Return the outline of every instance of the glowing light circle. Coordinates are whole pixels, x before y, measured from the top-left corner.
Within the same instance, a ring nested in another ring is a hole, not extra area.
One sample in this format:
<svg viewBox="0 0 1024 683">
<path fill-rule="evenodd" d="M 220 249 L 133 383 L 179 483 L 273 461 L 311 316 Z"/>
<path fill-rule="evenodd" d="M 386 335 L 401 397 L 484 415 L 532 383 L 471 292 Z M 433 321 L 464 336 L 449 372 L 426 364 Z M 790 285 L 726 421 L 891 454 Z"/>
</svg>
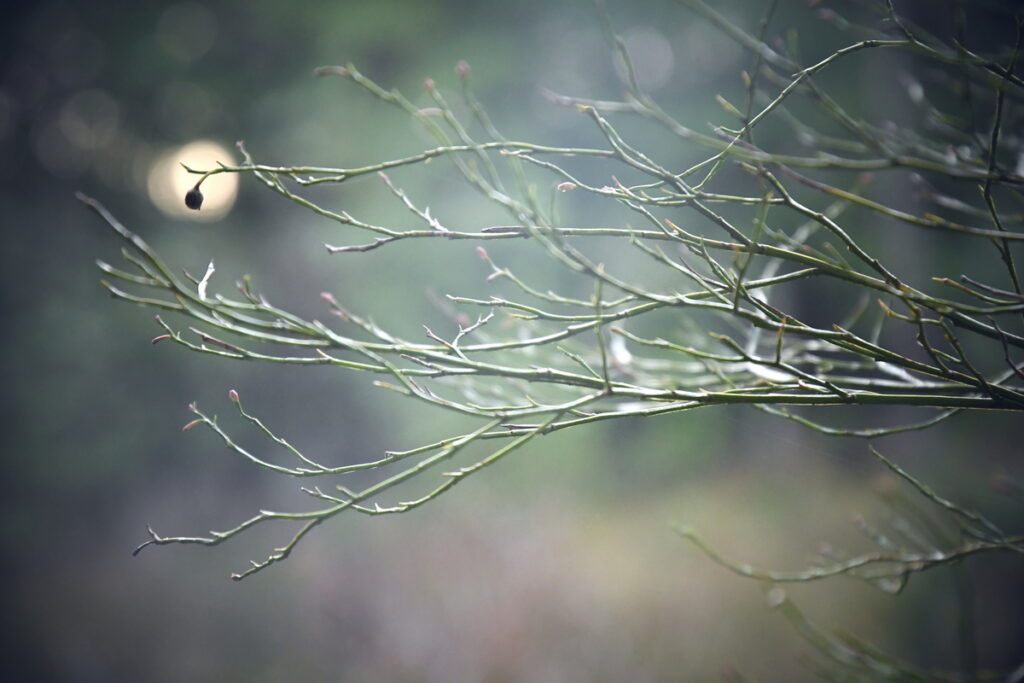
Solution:
<svg viewBox="0 0 1024 683">
<path fill-rule="evenodd" d="M 202 183 L 201 190 L 204 198 L 201 210 L 195 211 L 186 207 L 184 200 L 186 194 L 195 184 L 201 176 L 189 173 L 183 168 L 182 163 L 196 170 L 210 170 L 218 167 L 218 162 L 227 165 L 234 165 L 235 161 L 230 151 L 219 143 L 207 140 L 198 140 L 168 151 L 158 156 L 150 167 L 147 179 L 148 195 L 160 211 L 169 216 L 203 222 L 212 222 L 223 218 L 232 208 L 237 197 L 238 185 L 238 175 L 231 173 L 223 173 L 210 176 Z"/>
</svg>

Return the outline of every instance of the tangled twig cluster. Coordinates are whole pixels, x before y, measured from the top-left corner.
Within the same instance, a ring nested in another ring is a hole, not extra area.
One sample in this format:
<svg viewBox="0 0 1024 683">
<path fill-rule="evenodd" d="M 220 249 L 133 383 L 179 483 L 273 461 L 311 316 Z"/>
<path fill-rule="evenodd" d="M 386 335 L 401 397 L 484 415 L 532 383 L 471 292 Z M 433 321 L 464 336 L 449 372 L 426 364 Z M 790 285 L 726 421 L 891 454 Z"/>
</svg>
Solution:
<svg viewBox="0 0 1024 683">
<path fill-rule="evenodd" d="M 880 4 L 877 26 L 828 17 L 856 39 L 807 68 L 762 38 L 743 31 L 700 0 L 680 1 L 752 53 L 745 106 L 718 101 L 737 122 L 702 134 L 669 115 L 641 88 L 625 46 L 599 12 L 624 77 L 624 97 L 613 102 L 546 93 L 551 106 L 575 107 L 602 141 L 594 147 L 558 147 L 506 139 L 473 93 L 468 64 L 457 65 L 463 103 L 453 107 L 432 79 L 424 84 L 433 106 L 420 108 L 398 91 L 383 88 L 352 66 L 318 68 L 316 75 L 340 77 L 415 121 L 436 140 L 436 147 L 358 169 L 258 164 L 240 143 L 244 163 L 190 171 L 203 176 L 186 198 L 189 208 L 200 209 L 202 180 L 222 172 L 252 176 L 269 190 L 365 239 L 325 246 L 332 254 L 359 253 L 417 239 L 474 241 L 494 280 L 508 281 L 519 296 L 449 296 L 451 303 L 471 311 L 450 338 L 425 327 L 425 339 L 404 339 L 344 305 L 331 292 L 321 294 L 329 322 L 303 318 L 274 305 L 243 278 L 235 295 L 208 292 L 212 264 L 204 278 L 183 278 L 94 199 L 79 197 L 123 239 L 131 272 L 100 262 L 113 296 L 176 314 L 188 327 L 156 317 L 164 339 L 194 352 L 237 360 L 335 367 L 378 375 L 377 386 L 477 421 L 472 430 L 357 464 L 331 466 L 299 451 L 245 409 L 236 391 L 229 394 L 240 415 L 294 458 L 287 466 L 246 450 L 210 415 L 192 404 L 193 426 L 210 428 L 235 452 L 258 467 L 289 477 L 330 482 L 301 488 L 320 506 L 302 513 L 263 511 L 233 528 L 198 537 L 157 535 L 140 546 L 182 543 L 216 545 L 268 520 L 289 520 L 299 527 L 289 541 L 233 578 L 240 579 L 285 558 L 313 527 L 348 510 L 376 516 L 411 511 L 543 434 L 619 418 L 680 413 L 723 404 L 746 404 L 829 434 L 871 437 L 930 427 L 964 410 L 1024 411 L 1024 372 L 1016 358 L 1024 347 L 1024 294 L 1014 253 L 1024 241 L 1023 216 L 1004 207 L 1020 199 L 1024 178 L 1017 156 L 1024 82 L 1014 71 L 1019 50 L 989 57 L 940 41 Z M 911 574 L 986 551 L 1023 552 L 1022 541 L 977 514 L 948 501 L 872 449 L 886 466 L 953 519 L 959 534 L 943 547 L 921 546 L 905 528 L 903 542 L 863 524 L 879 553 L 835 558 L 801 572 L 773 572 L 726 561 L 689 528 L 678 531 L 716 561 L 740 574 L 775 584 L 851 574 L 895 593 Z M 977 108 L 991 111 L 982 126 L 941 110 L 916 80 L 907 85 L 929 131 L 867 122 L 832 97 L 819 78 L 837 63 L 876 50 L 904 53 L 944 75 L 933 88 L 967 87 Z M 866 246 L 871 223 L 926 230 L 935 241 L 990 243 L 995 264 L 985 281 L 962 274 L 911 282 L 898 256 Z M 433 159 L 448 159 L 467 185 L 505 212 L 507 223 L 463 229 L 448 225 L 385 175 L 394 168 L 422 169 Z M 414 217 L 415 227 L 387 226 L 315 203 L 303 193 L 309 186 L 340 184 L 373 173 Z M 593 293 L 587 298 L 544 289 L 500 262 L 483 245 L 526 240 Z M 831 406 L 915 406 L 930 413 L 914 423 L 864 429 L 823 424 L 807 408 Z M 707 150 L 700 162 L 677 169 L 656 149 L 640 150 L 620 131 L 617 119 L 641 116 L 661 125 L 666 145 Z M 631 213 L 637 224 L 577 225 L 560 218 L 556 199 L 567 191 Z M 869 198 L 867 172 L 899 182 L 910 176 L 923 190 L 925 208 L 917 212 Z M 781 292 L 813 290 L 830 281 L 854 293 L 847 311 L 831 304 L 816 322 Z M 416 499 L 388 501 L 385 494 L 406 481 L 428 481 L 435 467 L 465 452 L 471 444 L 490 444 L 486 456 L 440 475 Z M 790 110 L 796 101 L 817 107 L 838 133 L 816 131 Z M 756 133 L 768 120 L 787 127 L 810 153 Z M 647 286 L 627 264 L 639 255 L 672 286 Z M 359 491 L 337 483 L 340 476 L 379 469 L 380 479 Z M 653 336 L 636 331 L 656 314 L 671 316 L 671 332 Z M 593 244 L 618 244 L 598 259 Z"/>
</svg>

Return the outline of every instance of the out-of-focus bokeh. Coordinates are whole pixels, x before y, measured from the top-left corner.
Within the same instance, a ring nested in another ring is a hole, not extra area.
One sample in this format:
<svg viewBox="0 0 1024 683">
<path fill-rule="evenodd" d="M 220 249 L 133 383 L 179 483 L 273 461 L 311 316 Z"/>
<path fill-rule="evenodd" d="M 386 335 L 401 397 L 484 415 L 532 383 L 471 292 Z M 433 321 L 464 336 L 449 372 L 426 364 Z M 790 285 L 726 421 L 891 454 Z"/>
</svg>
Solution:
<svg viewBox="0 0 1024 683">
<path fill-rule="evenodd" d="M 162 534 L 201 534 L 235 525 L 264 507 L 303 509 L 297 483 L 257 471 L 228 452 L 208 430 L 181 431 L 190 401 L 228 417 L 230 388 L 289 441 L 326 462 L 346 462 L 447 437 L 446 421 L 371 386 L 372 378 L 324 368 L 284 368 L 223 361 L 148 342 L 160 332 L 149 310 L 109 300 L 94 259 L 119 260 L 120 243 L 74 196 L 76 190 L 97 198 L 174 263 L 198 277 L 215 258 L 214 286 L 225 292 L 247 273 L 271 299 L 312 317 L 325 315 L 318 293 L 325 291 L 413 336 L 423 321 L 440 319 L 435 302 L 445 294 L 480 294 L 488 272 L 468 243 L 331 255 L 321 245 L 355 241 L 345 229 L 272 195 L 252 177 L 217 176 L 204 186 L 204 211 L 187 212 L 180 200 L 194 181 L 179 164 L 207 168 L 240 160 L 233 143 L 242 138 L 258 162 L 351 167 L 414 153 L 432 145 L 409 121 L 343 80 L 313 77 L 315 66 L 353 62 L 376 81 L 430 106 L 421 82 L 429 76 L 456 100 L 458 59 L 468 59 L 478 95 L 506 136 L 556 144 L 601 144 L 587 119 L 542 97 L 541 89 L 601 99 L 619 99 L 623 88 L 588 2 L 427 0 L 78 3 L 44 1 L 6 6 L 0 45 L 0 181 L 3 342 L 4 492 L 0 528 L 6 626 L 4 679 L 79 681 L 611 681 L 710 680 L 733 668 L 767 681 L 810 678 L 799 657 L 810 648 L 766 602 L 761 586 L 715 566 L 671 531 L 672 522 L 692 524 L 729 557 L 783 570 L 804 567 L 824 542 L 858 551 L 868 547 L 850 523 L 852 515 L 882 516 L 890 481 L 862 442 L 829 439 L 749 410 L 712 410 L 644 421 L 617 422 L 545 438 L 412 514 L 378 518 L 342 517 L 315 530 L 287 561 L 238 584 L 227 577 L 288 538 L 288 528 L 261 528 L 217 548 L 159 547 L 131 556 L 149 524 Z M 722 118 L 714 94 L 741 97 L 750 57 L 676 2 L 609 2 L 610 17 L 634 57 L 641 81 L 665 107 L 697 129 Z M 843 579 L 788 590 L 822 628 L 841 627 L 923 667 L 958 667 L 958 579 L 940 572 L 916 578 L 898 598 Z M 1021 511 L 990 485 L 994 474 L 1021 475 L 1021 425 L 1008 416 L 980 415 L 879 442 L 880 448 L 943 492 L 1010 525 Z M 1006 670 L 1024 650 L 1024 586 L 1012 559 L 966 566 L 981 663 Z M 766 35 L 798 42 L 809 64 L 846 39 L 808 3 L 783 1 Z M 446 208 L 445 221 L 472 227 L 488 209 L 448 175 L 395 173 L 423 204 Z M 371 177 L 314 193 L 328 207 L 400 223 L 411 217 Z M 838 68 L 844 104 L 867 100 L 866 116 L 898 100 L 885 60 L 864 59 Z M 894 248 L 944 265 L 957 259 L 956 250 L 906 226 L 890 225 Z M 731 1 L 718 8 L 746 30 L 755 30 L 766 3 Z M 1013 40 L 994 15 L 980 10 L 971 44 Z M 641 146 L 655 131 L 641 122 L 623 123 Z M 266 454 L 272 445 L 250 431 L 244 444 Z M 518 264 L 543 256 L 509 246 Z M 927 17 L 934 3 L 905 8 Z M 680 145 L 679 165 L 698 156 Z"/>
</svg>

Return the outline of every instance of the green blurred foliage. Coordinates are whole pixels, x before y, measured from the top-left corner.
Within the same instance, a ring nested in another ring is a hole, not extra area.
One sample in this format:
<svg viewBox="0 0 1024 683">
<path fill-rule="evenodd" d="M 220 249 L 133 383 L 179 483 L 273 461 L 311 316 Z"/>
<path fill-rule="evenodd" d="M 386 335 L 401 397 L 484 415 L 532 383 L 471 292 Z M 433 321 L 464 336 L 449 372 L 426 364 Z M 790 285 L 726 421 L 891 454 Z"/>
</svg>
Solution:
<svg viewBox="0 0 1024 683">
<path fill-rule="evenodd" d="M 439 1 L 235 2 L 17 3 L 8 9 L 0 45 L 0 207 L 3 213 L 3 391 L 5 496 L 0 535 L 7 601 L 9 680 L 392 680 L 709 680 L 731 664 L 771 681 L 809 677 L 793 655 L 803 645 L 764 604 L 756 584 L 723 573 L 670 533 L 668 521 L 693 522 L 729 556 L 767 566 L 802 567 L 822 540 L 857 547 L 849 516 L 882 508 L 870 486 L 881 473 L 860 444 L 824 439 L 750 411 L 726 410 L 611 424 L 549 437 L 410 516 L 341 519 L 317 531 L 288 562 L 236 586 L 226 575 L 283 538 L 270 528 L 216 549 L 166 548 L 129 557 L 148 523 L 163 531 L 202 532 L 236 523 L 260 507 L 304 505 L 294 488 L 231 458 L 212 434 L 180 433 L 188 401 L 227 414 L 226 390 L 236 388 L 252 410 L 299 447 L 337 464 L 447 436 L 458 420 L 422 412 L 348 373 L 225 363 L 147 341 L 160 332 L 146 311 L 106 300 L 92 259 L 117 260 L 116 241 L 72 197 L 76 189 L 97 197 L 173 262 L 199 274 L 215 254 L 222 289 L 247 272 L 271 299 L 304 314 L 323 315 L 318 295 L 323 290 L 413 336 L 421 323 L 451 325 L 431 298 L 479 292 L 487 272 L 470 245 L 405 245 L 360 255 L 328 255 L 321 244 L 346 241 L 336 226 L 284 203 L 245 177 L 233 212 L 218 224 L 192 223 L 162 216 L 146 196 L 146 169 L 160 149 L 198 139 L 245 140 L 257 159 L 269 163 L 355 165 L 413 153 L 429 144 L 404 119 L 336 79 L 315 79 L 314 66 L 352 61 L 376 80 L 421 101 L 423 77 L 453 91 L 455 61 L 468 58 L 478 94 L 507 135 L 563 144 L 595 144 L 598 135 L 571 112 L 549 105 L 537 88 L 600 98 L 620 95 L 614 69 L 588 3 Z M 741 102 L 747 56 L 673 2 L 609 3 L 613 21 L 622 34 L 665 40 L 676 60 L 654 96 L 693 125 L 722 118 L 714 93 Z M 795 590 L 807 612 L 827 625 L 836 622 L 926 666 L 955 666 L 948 578 L 928 576 L 895 601 L 859 584 L 836 582 Z M 885 445 L 948 496 L 962 495 L 1010 522 L 1021 513 L 987 490 L 992 472 L 1020 470 L 1020 426 L 994 416 L 972 417 L 932 434 L 897 436 Z M 1020 652 L 1022 585 L 1009 568 L 978 569 L 974 566 L 984 661 L 1007 667 Z M 489 220 L 492 211 L 440 169 L 436 174 L 395 174 L 407 190 L 460 226 Z M 983 255 L 930 246 L 927 237 L 889 225 L 874 238 L 874 247 L 906 249 L 927 259 L 921 276 L 958 274 Z M 768 34 L 784 36 L 791 25 L 806 62 L 823 57 L 840 36 L 801 2 L 783 2 Z M 409 218 L 368 178 L 318 195 L 328 204 L 396 223 Z M 878 74 L 891 66 L 868 59 L 837 69 L 841 101 L 882 108 Z M 543 281 L 560 273 L 526 244 L 491 248 L 492 256 Z M 753 31 L 762 3 L 729 2 L 720 10 Z M 629 217 L 600 213 L 567 195 L 565 210 L 595 224 Z M 1005 31 L 982 12 L 975 40 L 1006 40 Z M 621 130 L 644 145 L 653 125 L 625 120 Z M 699 159 L 697 150 L 665 151 L 679 167 Z M 270 445 L 251 432 L 245 443 L 264 452 Z M 892 200 L 900 188 L 870 188 Z"/>
</svg>

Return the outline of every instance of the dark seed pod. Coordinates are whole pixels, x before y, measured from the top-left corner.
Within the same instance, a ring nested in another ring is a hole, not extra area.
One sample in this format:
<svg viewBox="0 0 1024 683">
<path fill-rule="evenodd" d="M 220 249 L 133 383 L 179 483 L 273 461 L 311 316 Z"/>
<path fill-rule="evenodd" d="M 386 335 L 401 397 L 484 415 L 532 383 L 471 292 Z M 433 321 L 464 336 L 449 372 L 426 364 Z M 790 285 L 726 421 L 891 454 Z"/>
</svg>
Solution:
<svg viewBox="0 0 1024 683">
<path fill-rule="evenodd" d="M 185 204 L 189 209 L 196 210 L 200 209 L 204 198 L 200 190 L 198 185 L 187 192 L 185 196 Z"/>
</svg>

